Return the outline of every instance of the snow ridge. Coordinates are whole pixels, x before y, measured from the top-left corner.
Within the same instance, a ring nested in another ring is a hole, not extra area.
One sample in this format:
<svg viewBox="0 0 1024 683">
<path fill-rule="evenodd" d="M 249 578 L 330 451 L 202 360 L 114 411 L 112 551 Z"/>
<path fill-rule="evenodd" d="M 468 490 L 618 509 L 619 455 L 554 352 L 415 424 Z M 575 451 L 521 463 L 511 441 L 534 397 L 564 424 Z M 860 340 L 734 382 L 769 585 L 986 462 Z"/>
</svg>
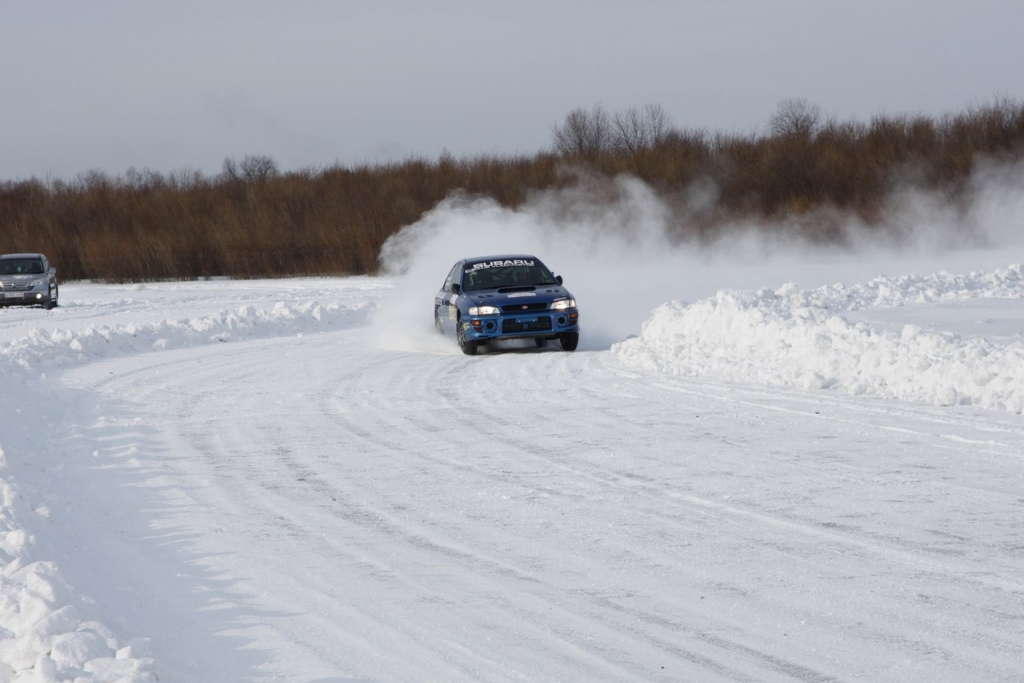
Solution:
<svg viewBox="0 0 1024 683">
<path fill-rule="evenodd" d="M 1024 298 L 1024 275 L 1019 264 L 987 274 L 882 277 L 854 286 L 834 285 L 803 291 L 788 283 L 777 290 L 741 291 L 721 290 L 715 296 L 689 305 L 679 301 L 661 304 L 645 323 L 639 336 L 614 345 L 611 350 L 626 364 L 671 375 L 716 376 L 731 380 L 810 389 L 829 389 L 899 400 L 929 402 L 939 406 L 970 405 L 1019 413 L 1024 409 L 1024 343 L 998 344 L 989 339 L 966 339 L 955 333 L 926 331 L 915 325 L 905 325 L 900 332 L 884 331 L 864 322 L 852 323 L 842 314 L 882 307 L 927 303 L 948 303 L 979 298 Z"/>
<path fill-rule="evenodd" d="M 149 642 L 140 638 L 123 645 L 105 625 L 89 618 L 95 611 L 93 603 L 70 586 L 55 563 L 44 559 L 32 531 L 34 522 L 47 516 L 46 504 L 30 500 L 11 474 L 0 443 L 0 683 L 11 681 L 39 683 L 88 680 L 93 683 L 151 683 L 158 680 Z M 178 348 L 250 338 L 281 336 L 364 324 L 375 305 L 366 302 L 349 307 L 311 302 L 292 306 L 280 302 L 268 311 L 248 305 L 231 312 L 226 310 L 204 317 L 140 325 L 92 326 L 81 332 L 58 330 L 51 332 L 34 329 L 25 337 L 0 346 L 0 376 L 10 385 L 15 376 L 34 376 L 50 368 L 156 350 Z M 14 398 L 0 396 L 0 414 L 15 414 Z"/>
<path fill-rule="evenodd" d="M 66 581 L 55 563 L 32 559 L 37 539 L 27 531 L 32 517 L 45 514 L 45 507 L 33 508 L 10 477 L 0 476 L 0 614 L 0 679 L 46 683 L 65 680 L 118 681 L 125 683 L 149 683 L 156 680 L 148 639 L 136 639 L 122 646 L 112 632 L 101 623 L 86 618 L 93 608 L 90 601 L 78 595 Z M 0 475 L 7 471 L 4 455 L 0 450 Z M 18 677 L 7 678 L 4 665 Z"/>
<path fill-rule="evenodd" d="M 57 330 L 50 333 L 36 328 L 25 337 L 0 346 L 0 378 L 8 371 L 36 367 L 58 366 L 82 362 L 92 359 L 114 357 L 147 351 L 180 348 L 215 342 L 296 334 L 333 327 L 339 329 L 364 323 L 374 306 L 365 303 L 350 307 L 333 304 L 325 306 L 313 302 L 292 306 L 279 302 L 270 311 L 249 305 L 243 306 L 233 312 L 224 310 L 205 317 L 140 325 L 92 326 L 81 332 Z"/>
</svg>

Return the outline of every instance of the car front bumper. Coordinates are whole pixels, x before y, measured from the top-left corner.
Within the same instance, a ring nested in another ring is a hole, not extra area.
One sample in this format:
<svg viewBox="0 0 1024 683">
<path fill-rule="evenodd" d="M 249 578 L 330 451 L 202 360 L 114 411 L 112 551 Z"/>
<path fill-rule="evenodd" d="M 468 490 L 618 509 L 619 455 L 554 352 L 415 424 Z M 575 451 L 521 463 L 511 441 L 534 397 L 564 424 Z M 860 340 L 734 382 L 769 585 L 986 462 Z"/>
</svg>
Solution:
<svg viewBox="0 0 1024 683">
<path fill-rule="evenodd" d="M 468 341 L 484 341 L 500 339 L 533 338 L 553 338 L 565 333 L 579 332 L 579 313 L 577 308 L 558 311 L 548 310 L 519 315 L 511 314 L 467 317 L 463 320 L 464 336 Z"/>
<path fill-rule="evenodd" d="M 0 306 L 22 305 L 35 306 L 44 306 L 48 304 L 50 300 L 50 294 L 48 289 L 44 287 L 39 287 L 21 291 L 13 291 L 6 289 L 0 289 Z"/>
</svg>

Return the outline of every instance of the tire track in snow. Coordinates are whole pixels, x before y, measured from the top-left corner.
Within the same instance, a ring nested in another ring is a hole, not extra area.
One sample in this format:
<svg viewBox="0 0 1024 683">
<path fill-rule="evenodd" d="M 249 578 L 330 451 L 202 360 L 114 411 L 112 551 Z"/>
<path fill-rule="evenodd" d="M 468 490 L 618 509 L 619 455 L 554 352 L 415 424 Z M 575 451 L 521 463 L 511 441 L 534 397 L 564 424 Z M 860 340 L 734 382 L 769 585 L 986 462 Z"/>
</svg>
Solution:
<svg viewBox="0 0 1024 683">
<path fill-rule="evenodd" d="M 764 514 L 714 501 L 702 496 L 681 495 L 657 486 L 641 477 L 616 474 L 609 478 L 606 471 L 596 474 L 601 482 L 613 486 L 631 479 L 648 494 L 658 497 L 659 502 L 672 502 L 704 508 L 717 516 L 726 515 L 745 518 L 759 526 L 768 526 L 790 533 L 796 533 L 843 546 L 838 552 L 874 555 L 887 563 L 898 562 L 914 573 L 930 573 L 940 576 L 955 576 L 959 574 L 959 566 L 936 556 L 937 551 L 933 543 L 921 542 L 908 543 L 897 534 L 866 533 L 863 529 L 852 528 L 849 533 L 838 533 L 832 525 L 813 523 L 785 514 Z M 988 572 L 974 572 L 958 579 L 967 584 L 977 584 L 981 587 L 1018 595 L 1024 592 L 1024 586 L 1011 566 L 1001 576 Z M 930 415 L 935 412 L 925 408 L 923 416 L 909 410 L 900 411 L 900 422 L 905 425 L 908 418 L 927 424 L 937 421 L 944 427 L 951 427 L 953 422 L 960 422 L 959 426 L 988 431 L 987 423 L 980 425 L 968 420 L 938 420 Z M 708 401 L 742 403 L 744 407 L 770 411 L 776 408 L 735 398 L 735 389 L 728 387 L 723 397 L 696 393 L 693 398 L 701 403 L 701 409 L 708 407 Z M 523 457 L 540 457 L 551 462 L 552 449 L 545 449 L 534 443 L 522 450 Z M 480 425 L 495 424 L 498 415 L 485 413 L 477 418 Z M 1011 441 L 998 455 L 1016 457 Z M 781 463 L 787 467 L 810 469 L 797 463 Z M 595 472 L 580 470 L 579 475 L 586 477 L 595 477 Z M 548 413 L 556 415 L 558 406 L 553 401 Z M 557 467 L 566 466 L 562 458 L 551 463 Z M 874 426 L 871 422 L 853 423 L 858 427 Z M 756 450 L 752 444 L 742 445 L 749 451 Z M 489 403 L 486 396 L 479 403 L 486 407 Z M 968 538 L 946 534 L 958 541 Z M 1006 651 L 1016 651 L 1019 647 L 1008 646 Z M 949 435 L 941 434 L 937 438 L 949 440 Z M 785 394 L 780 393 L 770 397 L 774 400 Z M 921 431 L 920 435 L 934 436 L 926 431 Z M 943 481 L 935 486 L 947 486 Z M 833 421 L 846 422 L 850 420 L 839 419 Z M 1008 504 L 1014 502 L 1006 495 Z M 614 398 L 612 391 L 607 398 Z"/>
<path fill-rule="evenodd" d="M 427 552 L 444 556 L 444 561 L 459 563 L 464 571 L 503 576 L 517 582 L 532 581 L 527 572 L 536 571 L 538 567 L 513 568 L 507 561 L 497 562 L 492 553 L 481 554 L 451 547 L 451 542 L 438 543 L 378 507 L 373 509 L 355 508 L 341 503 L 342 517 L 377 533 L 391 537 Z M 347 393 L 360 396 L 358 419 L 345 425 L 360 441 L 357 451 L 364 452 L 373 450 L 370 444 L 392 453 L 408 450 L 409 438 L 415 438 L 417 429 L 405 431 L 413 436 L 396 439 L 395 434 L 403 431 L 394 428 L 394 411 L 382 410 L 382 406 L 365 400 L 369 385 L 380 386 L 395 385 L 379 374 L 369 375 L 360 371 L 359 384 L 352 385 L 353 376 L 336 379 L 333 386 L 344 386 Z M 607 618 L 607 608 L 602 605 L 604 599 L 577 592 L 575 598 L 584 600 L 584 606 L 562 607 L 562 616 L 556 621 L 559 625 L 578 625 L 564 632 L 563 642 L 572 649 L 583 647 L 589 659 L 600 665 L 595 674 L 603 678 L 610 672 L 598 673 L 608 665 L 602 662 L 608 653 L 584 647 L 577 634 L 590 630 Z M 744 668 L 736 669 L 728 664 L 735 652 L 727 656 L 702 654 L 699 649 L 708 649 L 708 639 L 703 640 L 700 647 L 689 650 L 669 643 L 667 638 L 638 637 L 633 649 L 653 648 L 673 654 L 706 674 L 713 672 L 727 681 L 749 677 Z M 500 581 L 488 590 L 490 606 L 502 609 L 512 620 L 522 623 L 550 622 L 551 603 L 542 597 L 530 596 L 512 604 L 502 595 L 507 589 Z M 322 478 L 312 476 L 307 468 L 297 469 L 291 450 L 273 446 L 270 450 L 274 460 L 302 478 L 318 496 L 340 501 L 347 494 Z M 286 495 L 279 476 L 268 476 L 265 482 L 257 475 L 252 480 L 257 486 L 271 490 L 275 494 Z M 610 625 L 603 639 L 613 640 L 631 631 L 621 625 Z M 201 451 L 223 454 L 226 450 L 223 444 L 198 443 Z M 202 396 L 213 394 L 201 392 L 192 409 L 196 414 L 204 410 Z M 516 481 L 511 474 L 489 473 L 495 480 Z M 454 466 L 458 469 L 478 473 L 488 470 L 477 466 Z M 435 467 L 451 460 L 441 457 L 430 457 L 428 462 Z M 649 676 L 616 669 L 615 677 Z M 216 426 L 208 424 L 200 430 L 208 434 L 222 433 Z M 241 470 L 249 478 L 260 468 L 248 467 Z M 816 681 L 822 678 L 817 672 L 809 672 L 805 678 Z M 757 666 L 770 665 L 769 670 L 779 666 L 766 659 Z M 391 567 L 386 573 L 390 579 L 400 572 Z M 387 423 L 384 427 L 373 423 L 374 419 L 384 419 Z M 421 582 L 416 584 L 418 590 L 432 590 Z M 556 585 L 548 589 L 561 592 L 564 587 Z M 335 515 L 339 506 L 326 505 Z M 422 361 L 413 358 L 416 367 L 422 367 Z M 574 661 L 573 669 L 580 668 L 580 661 Z M 447 408 L 437 412 L 447 416 Z M 658 624 L 653 615 L 649 623 Z M 797 670 L 792 665 L 782 669 Z M 560 626 L 554 630 L 566 630 Z"/>
<path fill-rule="evenodd" d="M 633 629 L 634 637 L 700 666 L 707 672 L 714 671 L 729 679 L 742 679 L 745 675 L 726 664 L 740 652 L 765 669 L 784 673 L 800 680 L 830 680 L 821 672 L 783 661 L 739 644 L 707 634 L 698 633 L 676 622 L 614 604 L 607 596 L 569 589 L 592 605 L 588 610 L 595 620 L 607 619 L 608 610 L 630 614 L 630 618 L 701 641 L 702 645 L 727 650 L 728 656 L 708 656 L 684 649 L 669 638 L 660 638 L 643 633 L 643 629 Z M 492 415 L 487 419 L 472 419 L 454 380 L 472 361 L 456 361 L 445 371 L 440 379 L 429 372 L 411 385 L 403 384 L 406 392 L 418 392 L 417 385 L 436 387 L 437 391 L 428 391 L 429 399 L 440 404 L 435 410 L 447 420 L 459 425 L 451 434 L 475 434 L 480 424 L 497 424 L 499 429 L 484 432 L 484 442 L 500 438 L 502 423 Z M 401 452 L 409 438 L 395 440 L 395 433 L 415 436 L 422 424 L 410 429 L 407 418 L 399 411 L 390 410 L 383 401 L 381 405 L 364 404 L 365 413 L 359 413 L 359 419 L 346 419 L 347 427 L 360 437 L 386 450 Z M 570 475 L 588 478 L 603 486 L 611 484 L 622 487 L 622 483 L 556 462 L 536 442 L 530 441 L 527 446 L 517 446 L 516 457 L 525 455 L 544 458 L 544 465 L 564 469 Z M 489 459 L 485 466 L 453 464 L 450 459 L 433 458 L 436 463 L 471 471 L 491 481 L 509 483 L 516 481 L 516 475 L 496 468 Z M 354 393 L 362 396 L 367 385 L 386 386 L 395 384 L 376 374 L 369 377 L 361 377 Z M 551 487 L 539 487 L 547 494 L 568 497 L 564 490 Z M 472 449 L 482 440 L 474 435 L 461 448 Z M 385 424 L 367 425 L 369 415 Z M 355 377 L 347 377 L 344 382 L 346 386 Z M 619 625 L 623 633 L 632 629 Z M 375 364 L 375 368 L 383 368 L 383 364 Z M 557 353 L 559 359 L 568 358 Z"/>
<path fill-rule="evenodd" d="M 344 531 L 345 541 L 338 543 L 329 538 L 319 540 L 319 555 L 344 554 L 369 557 L 377 578 L 393 588 L 397 580 L 424 598 L 440 604 L 452 603 L 451 595 L 433 588 L 420 577 L 390 562 L 375 547 L 386 538 L 385 547 L 396 544 L 435 556 L 447 575 L 454 565 L 477 576 L 474 581 L 489 586 L 475 589 L 487 593 L 491 608 L 529 629 L 530 619 L 517 615 L 525 609 L 529 618 L 551 608 L 547 601 L 529 596 L 521 601 L 533 606 L 513 605 L 504 596 L 509 580 L 517 584 L 535 580 L 489 553 L 478 553 L 454 543 L 443 534 L 400 519 L 389 505 L 369 502 L 366 496 L 353 495 L 353 490 L 338 485 L 341 480 L 324 473 L 317 475 L 315 462 L 297 459 L 298 448 L 282 447 L 280 441 L 295 437 L 296 431 L 257 427 L 262 455 L 258 463 L 243 464 L 238 461 L 257 454 L 250 452 L 254 425 L 247 424 L 238 429 L 228 428 L 212 415 L 216 414 L 210 405 L 234 398 L 219 382 L 213 381 L 213 389 L 200 389 L 191 399 L 184 422 L 193 424 L 188 433 L 197 450 L 215 465 L 216 471 L 236 479 L 237 490 L 262 491 L 264 495 L 246 497 L 261 503 L 247 502 L 271 512 L 260 512 L 257 507 L 246 508 L 246 515 L 265 516 L 291 534 L 306 528 L 310 540 L 316 540 L 309 530 L 339 520 L 363 530 L 355 536 Z M 597 678 L 643 679 L 580 649 L 567 637 L 562 646 L 573 670 L 590 671 Z M 378 627 L 392 634 L 386 638 L 399 642 L 419 640 L 425 650 L 430 647 L 434 634 L 423 631 L 415 621 L 404 627 L 379 619 L 365 610 L 360 619 L 377 622 Z M 219 364 L 214 377 L 246 373 L 231 361 Z M 356 434 L 358 443 L 348 450 L 364 454 L 368 449 L 361 435 Z M 477 664 L 484 670 L 493 670 L 499 663 L 483 658 Z M 540 632 L 534 636 L 540 650 L 544 647 Z M 331 386 L 348 384 L 340 377 Z M 316 515 L 310 515 L 309 505 L 316 505 Z M 584 628 L 590 624 L 580 622 L 577 627 Z M 290 477 L 281 477 L 282 471 L 290 473 Z"/>
<path fill-rule="evenodd" d="M 623 372 L 603 354 L 522 353 L 467 359 L 457 356 L 366 351 L 348 333 L 339 335 L 337 353 L 357 355 L 352 365 L 331 365 L 333 376 L 322 376 L 326 352 L 304 357 L 314 368 L 289 365 L 286 341 L 238 345 L 210 371 L 210 387 L 181 387 L 182 423 L 217 475 L 235 482 L 233 504 L 262 520 L 272 540 L 275 527 L 313 555 L 316 566 L 363 573 L 357 584 L 386 586 L 412 601 L 431 602 L 443 613 L 467 615 L 466 605 L 492 611 L 478 627 L 500 639 L 518 638 L 536 651 L 523 670 L 545 661 L 549 671 L 589 672 L 591 678 L 693 679 L 828 679 L 858 671 L 844 656 L 880 642 L 879 663 L 913 650 L 934 661 L 948 657 L 957 637 L 979 652 L 1020 653 L 1006 635 L 1015 611 L 993 612 L 1015 585 L 979 572 L 984 556 L 939 563 L 920 535 L 894 530 L 882 537 L 876 515 L 858 519 L 866 502 L 843 491 L 861 484 L 867 493 L 896 494 L 895 512 L 921 479 L 909 470 L 935 439 L 926 429 L 906 430 L 907 443 L 885 459 L 872 450 L 895 442 L 875 436 L 873 410 L 861 419 L 857 400 L 826 403 L 829 417 L 816 417 L 798 392 L 763 393 L 684 380 L 654 387 L 646 378 Z M 369 663 L 372 649 L 388 639 L 408 645 L 410 661 L 465 677 L 510 678 L 513 671 L 446 625 L 431 633 L 415 609 L 396 600 L 390 606 L 420 619 L 398 620 L 357 599 L 343 609 L 370 633 L 354 661 Z M 968 588 L 974 637 L 947 627 L 938 639 L 929 633 L 937 611 L 887 592 L 892 581 L 912 581 L 925 589 L 932 604 L 948 604 L 956 591 L 927 579 L 967 568 L 955 585 Z M 260 383 L 250 368 L 275 361 L 282 365 L 280 388 L 264 396 L 249 396 Z M 843 454 L 821 447 L 841 429 L 865 429 L 863 443 L 843 438 Z M 899 413 L 882 431 L 929 423 L 927 411 Z M 857 606 L 838 592 L 843 584 L 881 593 Z M 778 647 L 780 637 L 818 643 L 827 656 L 803 646 Z M 1012 453 L 1012 429 L 988 456 Z M 327 600 L 339 597 L 321 578 L 309 581 Z M 891 622 L 884 615 L 893 601 L 908 614 Z M 865 573 L 874 554 L 884 559 L 875 579 Z M 893 562 L 885 553 L 902 544 L 906 563 Z M 968 418 L 949 428 L 975 438 Z M 801 597 L 801 574 L 820 594 Z M 248 406 L 217 415 L 225 400 Z M 971 533 L 949 531 L 954 547 Z M 839 509 L 830 510 L 823 497 L 838 495 Z M 848 634 L 855 634 L 854 648 L 843 649 Z M 427 653 L 441 640 L 443 653 Z"/>
</svg>

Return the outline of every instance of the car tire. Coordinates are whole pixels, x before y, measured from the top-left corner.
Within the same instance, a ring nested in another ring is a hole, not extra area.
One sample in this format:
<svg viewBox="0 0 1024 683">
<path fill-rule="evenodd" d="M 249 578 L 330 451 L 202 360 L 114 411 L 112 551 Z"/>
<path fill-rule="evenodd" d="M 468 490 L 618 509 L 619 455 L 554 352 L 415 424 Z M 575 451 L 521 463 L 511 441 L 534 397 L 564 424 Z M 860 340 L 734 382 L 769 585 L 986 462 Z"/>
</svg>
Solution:
<svg viewBox="0 0 1024 683">
<path fill-rule="evenodd" d="M 435 331 L 438 333 L 443 333 L 443 329 L 442 329 L 438 313 L 435 309 L 434 318 Z"/>
<path fill-rule="evenodd" d="M 559 341 L 563 350 L 568 351 L 574 351 L 577 349 L 579 341 L 579 331 L 571 332 L 564 333 L 559 337 Z"/>
<path fill-rule="evenodd" d="M 468 340 L 465 336 L 465 330 L 462 328 L 461 319 L 458 323 L 458 344 L 463 353 L 471 356 L 476 354 L 478 348 L 479 342 L 474 340 Z"/>
<path fill-rule="evenodd" d="M 54 308 L 58 307 L 59 288 L 55 287 L 54 292 L 52 296 L 48 301 L 46 305 L 46 310 L 51 310 Z"/>
</svg>

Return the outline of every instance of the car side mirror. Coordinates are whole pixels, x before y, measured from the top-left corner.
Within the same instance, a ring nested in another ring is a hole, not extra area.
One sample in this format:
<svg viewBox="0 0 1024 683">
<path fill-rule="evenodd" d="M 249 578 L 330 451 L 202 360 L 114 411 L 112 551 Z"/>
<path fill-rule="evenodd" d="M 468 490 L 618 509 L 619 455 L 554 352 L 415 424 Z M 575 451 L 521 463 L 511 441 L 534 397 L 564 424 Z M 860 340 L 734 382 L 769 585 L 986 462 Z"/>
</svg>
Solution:
<svg viewBox="0 0 1024 683">
<path fill-rule="evenodd" d="M 459 294 L 461 292 L 461 288 L 459 284 L 457 283 L 453 283 L 451 287 L 451 291 L 455 294 Z"/>
<path fill-rule="evenodd" d="M 559 285 L 563 284 L 563 279 L 561 275 L 557 275 L 555 279 Z"/>
</svg>

